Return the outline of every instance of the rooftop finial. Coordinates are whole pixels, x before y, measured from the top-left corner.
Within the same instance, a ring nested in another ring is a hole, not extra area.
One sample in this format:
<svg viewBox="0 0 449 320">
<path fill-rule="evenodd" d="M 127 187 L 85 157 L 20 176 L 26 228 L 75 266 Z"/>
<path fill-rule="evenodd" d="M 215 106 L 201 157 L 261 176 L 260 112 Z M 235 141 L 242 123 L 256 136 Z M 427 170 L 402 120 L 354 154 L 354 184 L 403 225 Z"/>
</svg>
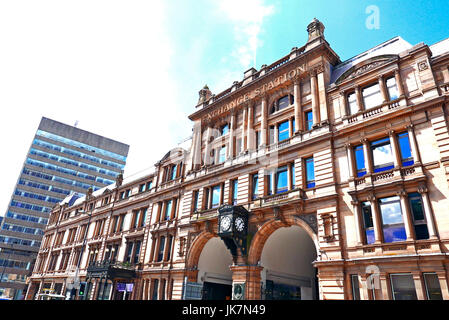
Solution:
<svg viewBox="0 0 449 320">
<path fill-rule="evenodd" d="M 323 23 L 321 22 L 315 17 L 310 23 L 307 27 L 307 31 L 309 35 L 308 42 L 318 37 L 323 37 L 324 39 L 324 30 L 325 28 Z"/>
<path fill-rule="evenodd" d="M 206 84 L 199 92 L 199 99 L 197 105 L 199 105 L 210 99 L 210 98 L 212 95 L 212 93 Z"/>
</svg>

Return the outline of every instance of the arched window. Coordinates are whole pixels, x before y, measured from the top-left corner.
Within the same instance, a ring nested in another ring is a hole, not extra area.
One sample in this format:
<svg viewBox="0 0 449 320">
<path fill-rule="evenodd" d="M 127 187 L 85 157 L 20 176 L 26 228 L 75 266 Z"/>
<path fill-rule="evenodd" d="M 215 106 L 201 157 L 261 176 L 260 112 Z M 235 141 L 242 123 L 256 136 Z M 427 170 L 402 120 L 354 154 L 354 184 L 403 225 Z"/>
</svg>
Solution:
<svg viewBox="0 0 449 320">
<path fill-rule="evenodd" d="M 272 114 L 276 112 L 286 108 L 292 104 L 293 104 L 293 95 L 286 95 L 280 98 L 275 101 L 270 109 L 270 114 Z"/>
</svg>

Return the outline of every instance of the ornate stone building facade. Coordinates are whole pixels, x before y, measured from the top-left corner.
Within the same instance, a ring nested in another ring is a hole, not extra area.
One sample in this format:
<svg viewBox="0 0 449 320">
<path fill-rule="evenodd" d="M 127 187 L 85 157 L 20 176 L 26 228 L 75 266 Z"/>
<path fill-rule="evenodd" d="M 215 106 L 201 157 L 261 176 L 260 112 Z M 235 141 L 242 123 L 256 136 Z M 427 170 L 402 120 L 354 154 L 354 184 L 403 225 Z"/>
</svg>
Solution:
<svg viewBox="0 0 449 320">
<path fill-rule="evenodd" d="M 307 28 L 308 42 L 274 63 L 246 71 L 242 81 L 237 81 L 228 89 L 214 96 L 206 85 L 202 90 L 194 113 L 189 117 L 193 124 L 193 135 L 187 146 L 173 149 L 156 164 L 153 173 L 142 178 L 122 181 L 70 203 L 68 198 L 53 211 L 30 283 L 27 298 L 32 299 L 46 288 L 61 293 L 72 292 L 77 299 L 366 299 L 448 299 L 449 253 L 449 134 L 448 130 L 449 64 L 449 39 L 430 46 L 421 43 L 413 46 L 398 36 L 343 62 L 324 38 L 324 24 L 314 18 Z M 71 290 L 79 282 L 86 283 L 85 292 Z"/>
</svg>

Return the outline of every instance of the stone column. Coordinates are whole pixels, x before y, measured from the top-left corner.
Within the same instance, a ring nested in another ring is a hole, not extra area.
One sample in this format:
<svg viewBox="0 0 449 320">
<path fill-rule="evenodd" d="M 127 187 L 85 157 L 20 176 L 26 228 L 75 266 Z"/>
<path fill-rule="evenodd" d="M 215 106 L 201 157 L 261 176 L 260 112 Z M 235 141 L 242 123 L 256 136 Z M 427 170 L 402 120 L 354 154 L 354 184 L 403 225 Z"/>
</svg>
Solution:
<svg viewBox="0 0 449 320">
<path fill-rule="evenodd" d="M 313 126 L 318 125 L 320 122 L 320 107 L 319 103 L 318 90 L 317 75 L 315 69 L 308 73 L 310 74 L 311 88 L 312 109 L 313 117 Z"/>
<path fill-rule="evenodd" d="M 267 144 L 267 116 L 268 118 L 267 96 L 265 95 L 262 96 L 261 109 L 261 146 L 266 146 Z"/>
<path fill-rule="evenodd" d="M 414 164 L 419 164 L 421 163 L 421 159 L 414 131 L 414 126 L 415 125 L 411 124 L 406 127 L 408 132 L 409 139 L 412 153 L 412 155 L 414 158 Z"/>
<path fill-rule="evenodd" d="M 394 168 L 397 169 L 401 166 L 402 162 L 398 144 L 396 135 L 394 131 L 389 131 L 389 136 L 392 152 L 393 154 Z"/>
<path fill-rule="evenodd" d="M 401 97 L 405 94 L 403 86 L 402 79 L 399 69 L 398 69 L 396 70 L 395 71 L 395 79 L 398 90 L 398 94 L 400 98 Z"/>
<path fill-rule="evenodd" d="M 251 104 L 248 107 L 248 112 L 247 131 L 247 147 L 249 151 L 254 151 L 255 147 L 254 148 L 255 143 L 255 139 L 254 130 L 253 125 L 254 127 L 254 106 L 255 105 Z"/>
<path fill-rule="evenodd" d="M 235 128 L 236 116 L 234 112 L 231 114 L 230 123 L 229 133 L 228 148 L 227 152 L 228 154 L 228 159 L 233 159 L 234 157 L 234 144 Z"/>
<path fill-rule="evenodd" d="M 354 217 L 355 229 L 356 233 L 357 245 L 362 245 L 363 243 L 361 234 L 361 230 L 362 222 L 361 213 L 360 202 L 356 199 L 350 202 L 353 206 Z"/>
<path fill-rule="evenodd" d="M 380 289 L 382 296 L 382 300 L 391 300 L 390 294 L 388 288 L 389 287 L 388 282 L 388 277 L 386 273 L 384 272 L 383 272 L 379 275 L 381 287 Z"/>
<path fill-rule="evenodd" d="M 245 293 L 244 300 L 261 300 L 261 272 L 263 268 L 259 266 L 254 266 L 240 265 L 238 266 L 234 265 L 230 267 L 232 273 L 232 277 L 233 283 L 245 283 Z"/>
<path fill-rule="evenodd" d="M 358 110 L 356 111 L 358 112 L 363 111 L 364 107 L 363 106 L 363 101 L 360 86 L 356 86 L 355 89 L 356 101 Z"/>
<path fill-rule="evenodd" d="M 386 86 L 385 81 L 382 75 L 381 74 L 378 78 L 378 81 L 380 90 L 382 97 L 383 103 L 387 102 L 389 99 Z"/>
<path fill-rule="evenodd" d="M 407 239 L 408 240 L 413 240 L 414 236 L 413 237 L 414 233 L 413 221 L 411 215 L 410 209 L 408 203 L 407 194 L 404 189 L 396 192 L 396 194 L 400 197 L 400 201 L 402 212 L 404 223 Z"/>
<path fill-rule="evenodd" d="M 292 171 L 291 166 L 289 163 L 287 166 L 287 178 L 288 186 L 288 190 L 292 190 Z"/>
<path fill-rule="evenodd" d="M 210 144 L 211 130 L 212 130 L 210 126 L 208 124 L 206 135 L 205 151 L 204 160 L 204 164 L 206 165 L 210 164 Z"/>
<path fill-rule="evenodd" d="M 274 139 L 274 144 L 278 143 L 278 137 L 279 133 L 278 124 L 276 124 L 278 123 L 274 124 L 274 132 L 273 136 L 274 134 L 273 141 Z"/>
<path fill-rule="evenodd" d="M 419 272 L 412 272 L 413 279 L 414 281 L 417 298 L 419 300 L 425 300 L 425 295 L 423 283 L 421 277 L 421 273 Z"/>
<path fill-rule="evenodd" d="M 362 138 L 361 141 L 361 142 L 363 145 L 364 159 L 365 163 L 365 167 L 367 175 L 369 175 L 373 173 L 373 162 L 371 161 L 371 157 L 370 146 L 369 142 L 366 138 Z"/>
<path fill-rule="evenodd" d="M 352 149 L 352 144 L 350 143 L 345 144 L 345 145 L 347 153 L 348 162 L 349 170 L 349 175 L 350 179 L 354 179 L 357 176 L 355 171 L 354 160 Z"/>
<path fill-rule="evenodd" d="M 320 121 L 325 121 L 325 123 L 328 119 L 328 112 L 327 101 L 326 90 L 326 86 L 324 78 L 324 67 L 320 66 L 317 70 L 318 89 L 320 109 Z"/>
<path fill-rule="evenodd" d="M 241 145 L 241 151 L 242 153 L 246 151 L 247 149 L 246 136 L 247 138 L 246 125 L 247 113 L 247 109 L 245 106 L 242 111 L 243 117 L 242 116 L 241 133 L 242 140 Z"/>
<path fill-rule="evenodd" d="M 295 78 L 293 82 L 294 84 L 294 115 L 295 123 L 294 134 L 303 130 L 302 125 L 302 114 L 301 99 L 302 101 L 301 95 L 300 78 Z"/>
<path fill-rule="evenodd" d="M 341 91 L 340 93 L 339 91 L 339 97 L 340 109 L 342 113 L 342 115 L 340 116 L 344 117 L 348 116 L 350 113 L 348 110 L 346 100 L 346 96 L 345 92 Z"/>
<path fill-rule="evenodd" d="M 431 205 L 429 200 L 427 187 L 424 185 L 419 185 L 418 187 L 418 191 L 421 195 L 423 201 L 424 211 L 425 215 L 430 239 L 436 239 L 437 235 L 434 221 L 432 211 Z"/>
<path fill-rule="evenodd" d="M 439 281 L 442 294 L 443 300 L 449 300 L 449 291 L 447 279 L 446 274 L 444 271 L 437 271 L 437 276 Z"/>
<path fill-rule="evenodd" d="M 375 239 L 375 243 L 381 243 L 382 241 L 382 234 L 381 219 L 378 205 L 377 200 L 374 194 L 370 194 L 368 197 L 368 201 L 371 203 L 372 215 Z"/>
</svg>

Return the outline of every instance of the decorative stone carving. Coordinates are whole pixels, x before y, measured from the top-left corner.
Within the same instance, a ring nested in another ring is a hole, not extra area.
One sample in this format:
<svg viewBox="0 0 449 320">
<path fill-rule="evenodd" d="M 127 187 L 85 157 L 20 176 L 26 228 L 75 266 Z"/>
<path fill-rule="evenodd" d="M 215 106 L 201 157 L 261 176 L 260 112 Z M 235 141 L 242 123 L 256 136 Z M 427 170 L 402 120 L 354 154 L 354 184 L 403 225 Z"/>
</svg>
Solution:
<svg viewBox="0 0 449 320">
<path fill-rule="evenodd" d="M 296 215 L 296 217 L 304 221 L 308 224 L 315 234 L 318 234 L 318 224 L 317 219 L 315 214 L 304 214 L 300 215 Z"/>
<path fill-rule="evenodd" d="M 418 63 L 418 67 L 419 71 L 423 71 L 429 68 L 428 67 L 428 66 L 426 61 L 423 61 Z"/>
</svg>

